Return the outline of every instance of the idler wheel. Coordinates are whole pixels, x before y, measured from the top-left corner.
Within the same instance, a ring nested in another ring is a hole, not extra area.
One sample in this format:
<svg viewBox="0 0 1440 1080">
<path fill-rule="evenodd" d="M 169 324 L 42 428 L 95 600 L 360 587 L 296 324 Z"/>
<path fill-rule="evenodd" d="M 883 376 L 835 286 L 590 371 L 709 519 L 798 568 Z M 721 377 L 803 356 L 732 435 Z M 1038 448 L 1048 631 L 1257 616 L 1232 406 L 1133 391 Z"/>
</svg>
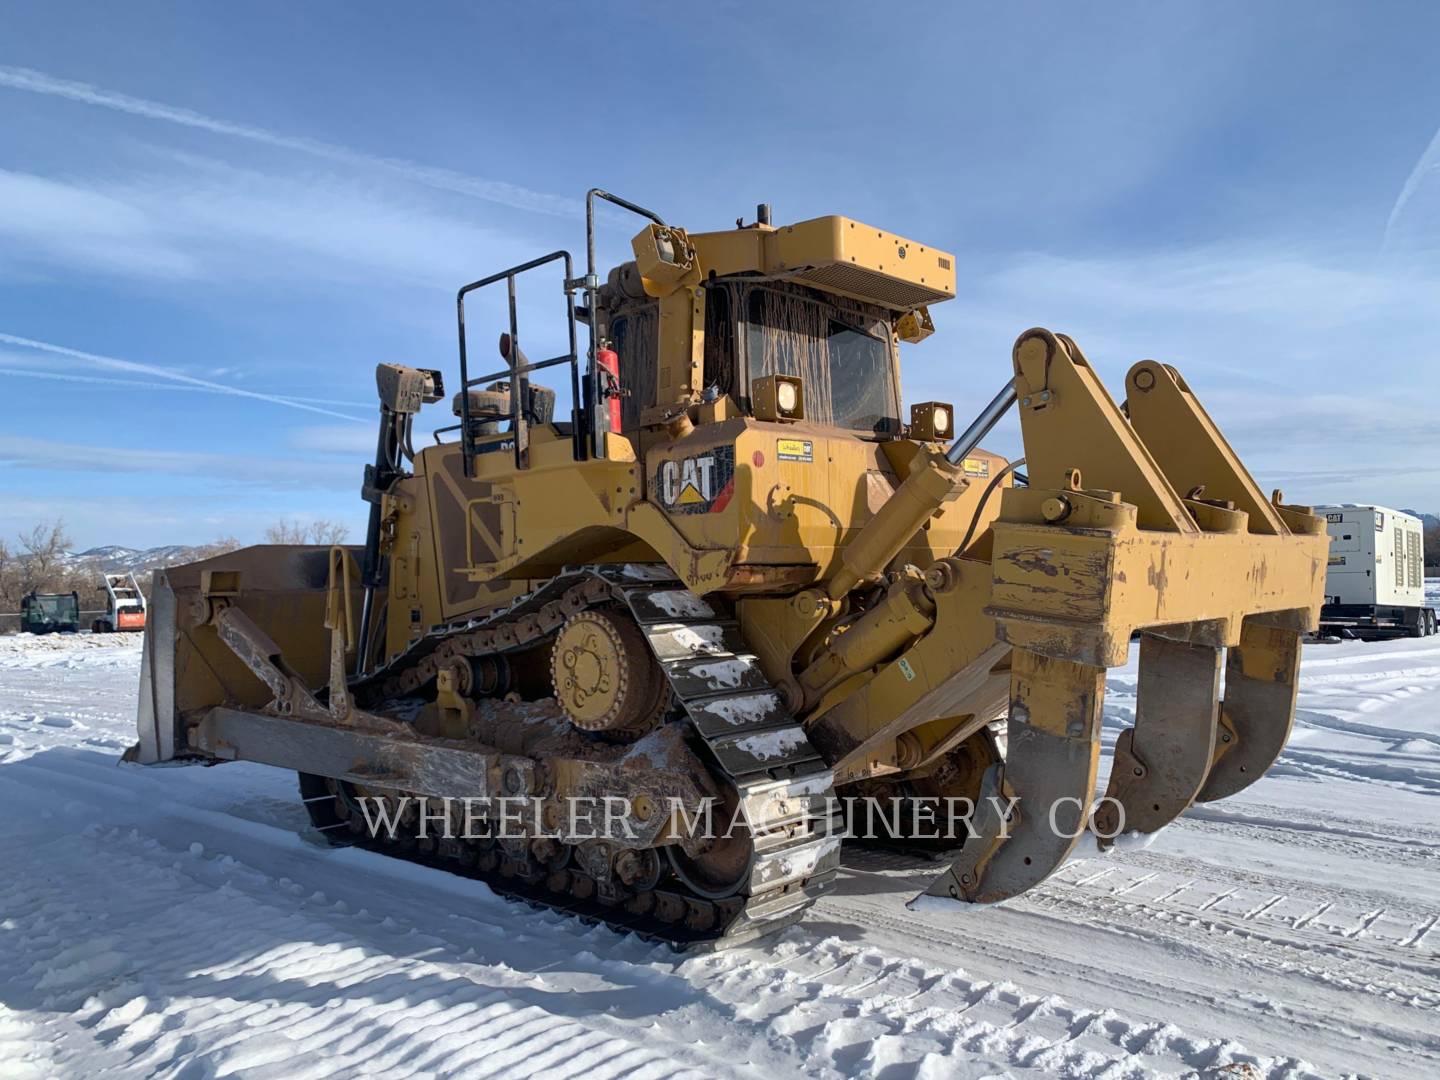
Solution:
<svg viewBox="0 0 1440 1080">
<path fill-rule="evenodd" d="M 664 848 L 676 877 L 698 895 L 710 900 L 722 900 L 738 895 L 749 880 L 755 859 L 754 841 L 748 826 L 737 818 L 738 794 L 732 789 L 726 792 L 721 802 L 713 807 L 710 825 L 715 836 L 703 850 L 694 855 L 687 855 L 679 844 L 668 845 Z"/>
</svg>

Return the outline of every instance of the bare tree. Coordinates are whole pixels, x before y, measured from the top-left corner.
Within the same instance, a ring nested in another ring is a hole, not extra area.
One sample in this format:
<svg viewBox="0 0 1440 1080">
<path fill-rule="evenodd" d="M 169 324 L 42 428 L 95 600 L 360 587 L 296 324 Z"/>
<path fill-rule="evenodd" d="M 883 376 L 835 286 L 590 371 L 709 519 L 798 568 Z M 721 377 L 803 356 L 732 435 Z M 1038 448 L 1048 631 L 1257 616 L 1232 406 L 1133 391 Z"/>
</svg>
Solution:
<svg viewBox="0 0 1440 1080">
<path fill-rule="evenodd" d="M 307 542 L 306 529 L 302 524 L 290 522 L 284 518 L 267 528 L 265 532 L 265 538 L 268 543 L 277 544 L 303 544 Z"/>
<path fill-rule="evenodd" d="M 43 586 L 47 579 L 54 575 L 61 558 L 72 543 L 62 519 L 49 523 L 39 523 L 18 537 L 25 591 Z"/>
<path fill-rule="evenodd" d="M 63 522 L 57 521 L 38 524 L 19 534 L 14 545 L 0 539 L 0 611 L 12 612 L 17 610 L 23 596 L 32 591 L 43 593 L 79 592 L 82 609 L 95 608 L 103 594 L 96 566 L 88 560 L 75 561 L 63 558 L 71 542 Z"/>
<path fill-rule="evenodd" d="M 0 538 L 0 610 L 13 611 L 18 605 L 21 593 L 18 561 L 13 557 L 8 545 L 4 540 Z"/>
<path fill-rule="evenodd" d="M 197 560 L 206 559 L 236 550 L 241 546 L 238 540 L 232 536 L 219 537 L 207 544 L 197 546 L 194 550 L 193 559 Z"/>
<path fill-rule="evenodd" d="M 332 545 L 343 543 L 349 535 L 349 527 L 339 522 L 327 521 L 318 521 L 311 524 L 310 533 L 312 543 Z"/>
<path fill-rule="evenodd" d="M 348 535 L 349 528 L 341 523 L 324 520 L 317 520 L 309 524 L 282 519 L 267 529 L 265 534 L 267 542 L 274 544 L 321 544 L 328 545 L 342 543 Z"/>
</svg>

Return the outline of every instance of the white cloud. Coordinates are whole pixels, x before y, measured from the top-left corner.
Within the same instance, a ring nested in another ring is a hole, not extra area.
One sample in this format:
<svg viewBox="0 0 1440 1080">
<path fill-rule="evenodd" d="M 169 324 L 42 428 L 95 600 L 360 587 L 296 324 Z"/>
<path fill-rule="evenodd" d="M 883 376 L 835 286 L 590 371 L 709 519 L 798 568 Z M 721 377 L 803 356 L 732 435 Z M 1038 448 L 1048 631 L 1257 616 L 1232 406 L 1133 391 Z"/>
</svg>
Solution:
<svg viewBox="0 0 1440 1080">
<path fill-rule="evenodd" d="M 369 427 L 328 425 L 304 427 L 291 431 L 287 445 L 296 450 L 310 453 L 339 454 L 354 456 L 356 460 L 373 459 L 376 441 L 376 433 L 373 426 Z"/>
<path fill-rule="evenodd" d="M 199 270 L 194 258 L 183 250 L 151 212 L 122 198 L 97 190 L 32 175 L 0 170 L 0 237 L 6 241 L 0 249 L 0 270 L 23 261 L 80 266 L 105 272 L 135 276 L 180 279 L 194 277 Z"/>
<path fill-rule="evenodd" d="M 1433 248 L 1437 240 L 1436 219 L 1440 212 L 1440 166 L 1440 131 L 1437 131 L 1410 172 L 1388 215 L 1382 242 L 1382 250 L 1388 252 Z"/>
<path fill-rule="evenodd" d="M 1351 259 L 1331 264 L 1307 256 L 1269 249 L 1262 251 L 1231 246 L 1215 246 L 1120 257 L 1069 257 L 1046 253 L 1029 253 L 1015 257 L 986 282 L 987 290 L 1044 296 L 1052 303 L 1097 305 L 1109 311 L 1151 315 L 1250 316 L 1278 314 L 1330 324 L 1340 323 L 1378 304 L 1417 299 L 1428 291 L 1415 283 L 1366 271 Z"/>
<path fill-rule="evenodd" d="M 235 486 L 279 489 L 310 488 L 347 489 L 354 486 L 356 468 L 343 463 L 300 458 L 275 458 L 166 449 L 144 449 L 122 446 L 102 446 L 0 434 L 0 462 L 24 468 L 87 473 L 129 473 L 149 475 L 191 476 Z"/>
<path fill-rule="evenodd" d="M 14 273 L 35 266 L 148 279 L 182 279 L 309 288 L 342 282 L 372 291 L 402 283 L 449 290 L 485 271 L 534 255 L 534 244 L 502 229 L 488 228 L 408 198 L 324 174 L 280 176 L 232 166 L 208 158 L 163 151 L 159 166 L 118 177 L 53 179 L 0 170 L 0 237 L 8 241 L 0 254 L 0 269 Z"/>
<path fill-rule="evenodd" d="M 55 78 L 45 73 L 18 67 L 0 66 L 0 86 L 67 100 L 310 155 L 343 164 L 381 170 L 435 189 L 462 194 L 513 208 L 567 217 L 578 213 L 578 201 L 524 188 L 511 183 L 474 177 L 452 170 L 369 153 L 317 140 L 283 134 L 260 127 L 211 117 L 193 110 L 130 96 L 82 82 Z"/>
<path fill-rule="evenodd" d="M 360 418 L 335 411 L 329 408 L 310 403 L 304 399 L 271 394 L 235 387 L 205 379 L 198 378 L 157 365 L 132 361 L 90 352 L 0 332 L 0 342 L 46 353 L 63 356 L 99 368 L 153 376 L 180 384 L 224 395 L 251 399 L 359 423 Z"/>
<path fill-rule="evenodd" d="M 234 536 L 244 543 L 261 543 L 266 526 L 281 519 L 308 521 L 316 518 L 348 523 L 351 537 L 363 536 L 365 505 L 349 493 L 337 493 L 324 500 L 311 491 L 294 493 L 289 500 L 272 496 L 263 510 L 224 499 L 191 494 L 177 495 L 159 491 L 147 494 L 145 500 L 109 500 L 77 495 L 38 498 L 9 496 L 0 503 L 0 536 L 13 536 L 40 522 L 63 520 L 77 550 L 112 543 L 139 548 L 178 543 L 204 543 L 223 536 Z"/>
<path fill-rule="evenodd" d="M 60 372 L 36 365 L 37 357 L 33 354 L 0 351 L 0 376 L 5 376 L 156 392 L 186 392 L 232 396 L 237 388 L 225 386 L 194 385 L 182 382 L 151 381 L 69 372 Z M 278 395 L 266 395 L 286 404 L 329 405 L 361 409 L 368 407 L 359 401 Z M 221 368 L 210 374 L 217 376 L 228 372 L 237 378 L 243 377 L 243 372 Z"/>
</svg>

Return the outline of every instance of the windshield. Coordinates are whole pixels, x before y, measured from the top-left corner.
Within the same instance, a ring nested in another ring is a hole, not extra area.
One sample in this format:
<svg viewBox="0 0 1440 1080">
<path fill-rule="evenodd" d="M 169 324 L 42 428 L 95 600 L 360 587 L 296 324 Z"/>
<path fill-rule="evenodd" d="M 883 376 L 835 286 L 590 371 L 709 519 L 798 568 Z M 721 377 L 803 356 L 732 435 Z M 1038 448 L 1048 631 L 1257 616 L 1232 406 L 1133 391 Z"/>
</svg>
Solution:
<svg viewBox="0 0 1440 1080">
<path fill-rule="evenodd" d="M 29 605 L 32 611 L 50 618 L 64 618 L 73 616 L 76 612 L 76 605 L 73 597 L 66 595 L 45 595 L 32 598 Z"/>
<path fill-rule="evenodd" d="M 890 358 L 888 331 L 881 320 L 871 320 L 801 296 L 758 287 L 750 292 L 746 308 L 748 361 L 750 378 L 771 374 L 795 375 L 802 378 L 806 418 L 818 423 L 868 431 L 893 431 L 898 425 L 898 404 Z"/>
</svg>

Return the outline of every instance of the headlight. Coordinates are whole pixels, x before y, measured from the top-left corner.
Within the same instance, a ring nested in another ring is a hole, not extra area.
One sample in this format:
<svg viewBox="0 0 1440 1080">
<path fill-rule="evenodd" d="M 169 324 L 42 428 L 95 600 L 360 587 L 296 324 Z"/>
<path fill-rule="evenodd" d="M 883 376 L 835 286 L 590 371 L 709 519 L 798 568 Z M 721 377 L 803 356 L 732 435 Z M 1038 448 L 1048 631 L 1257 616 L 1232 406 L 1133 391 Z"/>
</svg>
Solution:
<svg viewBox="0 0 1440 1080">
<path fill-rule="evenodd" d="M 792 413 L 796 410 L 798 403 L 798 393 L 795 384 L 788 382 L 779 382 L 776 388 L 776 400 L 779 410 L 783 413 Z"/>
<path fill-rule="evenodd" d="M 943 436 L 949 433 L 950 427 L 950 416 L 948 410 L 941 408 L 935 410 L 933 418 L 933 425 L 934 431 L 937 436 Z"/>
</svg>

